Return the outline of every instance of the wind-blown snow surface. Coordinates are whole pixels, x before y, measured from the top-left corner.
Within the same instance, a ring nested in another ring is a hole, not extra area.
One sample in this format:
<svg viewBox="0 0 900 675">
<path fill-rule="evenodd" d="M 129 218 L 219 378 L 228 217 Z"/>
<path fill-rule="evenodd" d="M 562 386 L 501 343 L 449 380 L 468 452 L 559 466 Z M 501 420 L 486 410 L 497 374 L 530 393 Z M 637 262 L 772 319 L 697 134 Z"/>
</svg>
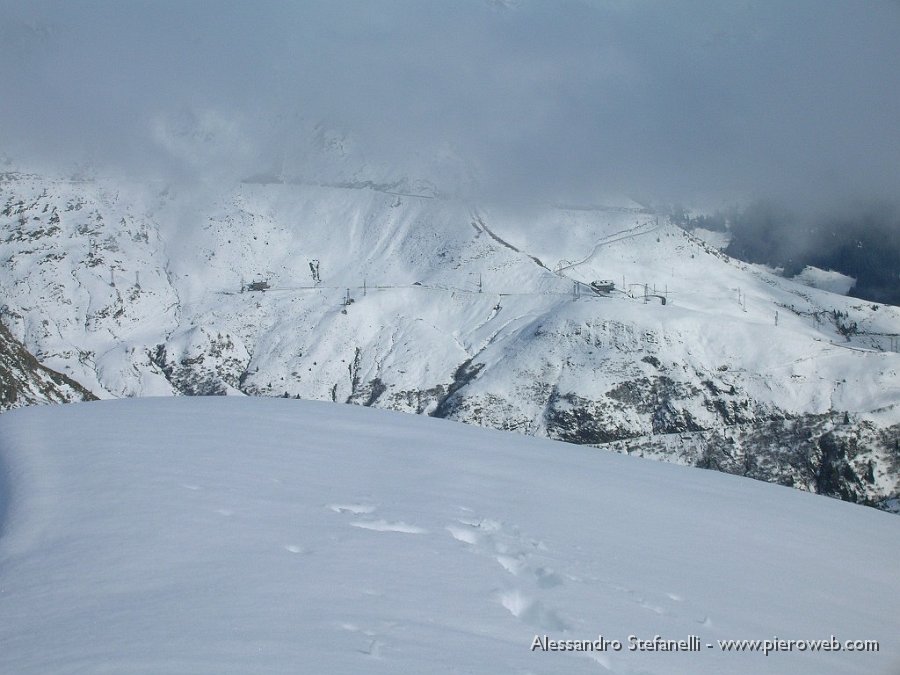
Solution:
<svg viewBox="0 0 900 675">
<path fill-rule="evenodd" d="M 899 576 L 900 531 L 895 516 L 783 487 L 434 419 L 329 403 L 240 398 L 183 398 L 110 401 L 14 411 L 0 417 L 0 645 L 0 671 L 11 673 L 578 673 L 893 673 L 900 664 Z M 557 653 L 530 651 L 535 634 L 564 639 L 701 637 L 701 653 L 629 653 Z M 704 646 L 719 639 L 763 638 L 814 639 L 879 639 L 880 653 L 724 653 Z"/>
</svg>

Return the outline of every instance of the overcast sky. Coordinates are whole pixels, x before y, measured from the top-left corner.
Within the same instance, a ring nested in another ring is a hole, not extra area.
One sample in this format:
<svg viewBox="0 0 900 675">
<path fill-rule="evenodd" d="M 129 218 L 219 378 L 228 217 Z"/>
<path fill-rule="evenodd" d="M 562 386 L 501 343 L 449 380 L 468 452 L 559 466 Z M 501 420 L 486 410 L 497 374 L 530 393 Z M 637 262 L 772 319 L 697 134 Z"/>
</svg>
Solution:
<svg viewBox="0 0 900 675">
<path fill-rule="evenodd" d="M 812 203 L 859 196 L 896 197 L 900 183 L 900 3 L 826 0 L 757 2 L 460 0 L 280 2 L 108 1 L 53 2 L 0 0 L 0 151 L 20 162 L 90 162 L 136 174 L 223 171 L 239 177 L 291 161 L 315 122 L 350 135 L 354 154 L 395 171 L 415 173 L 423 163 L 460 166 L 477 175 L 483 191 L 514 198 L 519 195 L 589 201 L 599 194 L 626 193 L 651 199 L 688 202 L 694 198 L 781 196 Z"/>
</svg>

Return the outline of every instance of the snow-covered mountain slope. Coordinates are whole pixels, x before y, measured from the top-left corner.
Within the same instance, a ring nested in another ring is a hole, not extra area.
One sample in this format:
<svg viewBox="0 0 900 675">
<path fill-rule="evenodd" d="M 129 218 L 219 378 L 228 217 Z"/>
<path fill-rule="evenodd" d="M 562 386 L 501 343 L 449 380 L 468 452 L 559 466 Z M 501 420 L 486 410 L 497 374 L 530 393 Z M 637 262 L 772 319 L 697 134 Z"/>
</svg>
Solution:
<svg viewBox="0 0 900 675">
<path fill-rule="evenodd" d="M 157 398 L 19 410 L 0 416 L 0 671 L 12 673 L 399 673 L 764 673 L 889 675 L 900 666 L 899 578 L 896 573 L 900 536 L 894 516 L 760 482 L 420 417 L 319 402 L 229 398 Z M 793 643 L 792 651 L 724 651 L 719 640 L 773 640 L 878 641 L 879 652 L 819 651 Z M 620 640 L 620 652 L 542 652 L 540 640 L 598 640 Z M 699 639 L 699 652 L 629 651 L 629 635 L 646 641 Z"/>
<path fill-rule="evenodd" d="M 871 504 L 900 492 L 896 439 L 900 432 L 900 357 L 896 352 L 900 310 L 812 289 L 734 260 L 629 200 L 593 205 L 564 205 L 516 212 L 446 197 L 431 185 L 414 181 L 335 180 L 326 185 L 263 179 L 211 189 L 138 186 L 114 179 L 67 180 L 9 172 L 0 183 L 2 210 L 3 322 L 43 363 L 72 377 L 101 397 L 227 393 L 335 400 L 440 416 L 476 424 L 710 466 Z M 616 288 L 607 296 L 594 295 L 585 283 L 597 279 L 611 280 Z"/>
<path fill-rule="evenodd" d="M 31 405 L 49 403 L 64 403 L 76 401 L 95 400 L 94 396 L 75 381 L 43 366 L 17 341 L 11 336 L 7 328 L 0 323 L 0 410 L 12 409 Z"/>
</svg>

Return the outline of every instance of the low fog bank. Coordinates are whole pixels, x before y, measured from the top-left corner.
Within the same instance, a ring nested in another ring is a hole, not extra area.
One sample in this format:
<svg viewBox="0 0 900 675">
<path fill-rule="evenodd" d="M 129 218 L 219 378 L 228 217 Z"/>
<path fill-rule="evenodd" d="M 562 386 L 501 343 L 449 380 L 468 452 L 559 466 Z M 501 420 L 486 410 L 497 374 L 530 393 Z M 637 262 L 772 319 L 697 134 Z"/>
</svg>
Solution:
<svg viewBox="0 0 900 675">
<path fill-rule="evenodd" d="M 700 228 L 730 232 L 731 238 L 726 253 L 739 259 L 783 269 L 784 276 L 795 277 L 807 266 L 840 272 L 858 280 L 848 295 L 871 301 L 900 305 L 900 208 L 897 203 L 882 200 L 852 201 L 835 206 L 829 210 L 813 209 L 799 210 L 786 201 L 760 200 L 743 207 L 735 207 L 695 216 L 682 208 L 671 209 L 671 216 L 674 222 L 687 229 Z"/>
</svg>

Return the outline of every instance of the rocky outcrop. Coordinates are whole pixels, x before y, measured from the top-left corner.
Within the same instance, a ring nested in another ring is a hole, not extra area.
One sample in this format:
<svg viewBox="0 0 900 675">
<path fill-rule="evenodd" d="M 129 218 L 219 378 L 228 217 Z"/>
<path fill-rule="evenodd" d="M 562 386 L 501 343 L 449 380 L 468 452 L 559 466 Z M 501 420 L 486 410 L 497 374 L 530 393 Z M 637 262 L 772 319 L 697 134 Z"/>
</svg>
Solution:
<svg viewBox="0 0 900 675">
<path fill-rule="evenodd" d="M 687 434 L 637 438 L 607 446 L 611 449 L 641 456 L 657 458 L 664 456 L 671 461 L 779 484 L 858 503 L 887 508 L 891 499 L 899 496 L 896 478 L 900 473 L 900 425 L 881 427 L 846 413 L 773 417 L 752 423 Z"/>
<path fill-rule="evenodd" d="M 10 332 L 4 325 L 0 324 L 0 411 L 32 405 L 51 403 L 64 403 L 78 401 L 97 400 L 95 395 L 67 376 L 43 366 Z"/>
</svg>

